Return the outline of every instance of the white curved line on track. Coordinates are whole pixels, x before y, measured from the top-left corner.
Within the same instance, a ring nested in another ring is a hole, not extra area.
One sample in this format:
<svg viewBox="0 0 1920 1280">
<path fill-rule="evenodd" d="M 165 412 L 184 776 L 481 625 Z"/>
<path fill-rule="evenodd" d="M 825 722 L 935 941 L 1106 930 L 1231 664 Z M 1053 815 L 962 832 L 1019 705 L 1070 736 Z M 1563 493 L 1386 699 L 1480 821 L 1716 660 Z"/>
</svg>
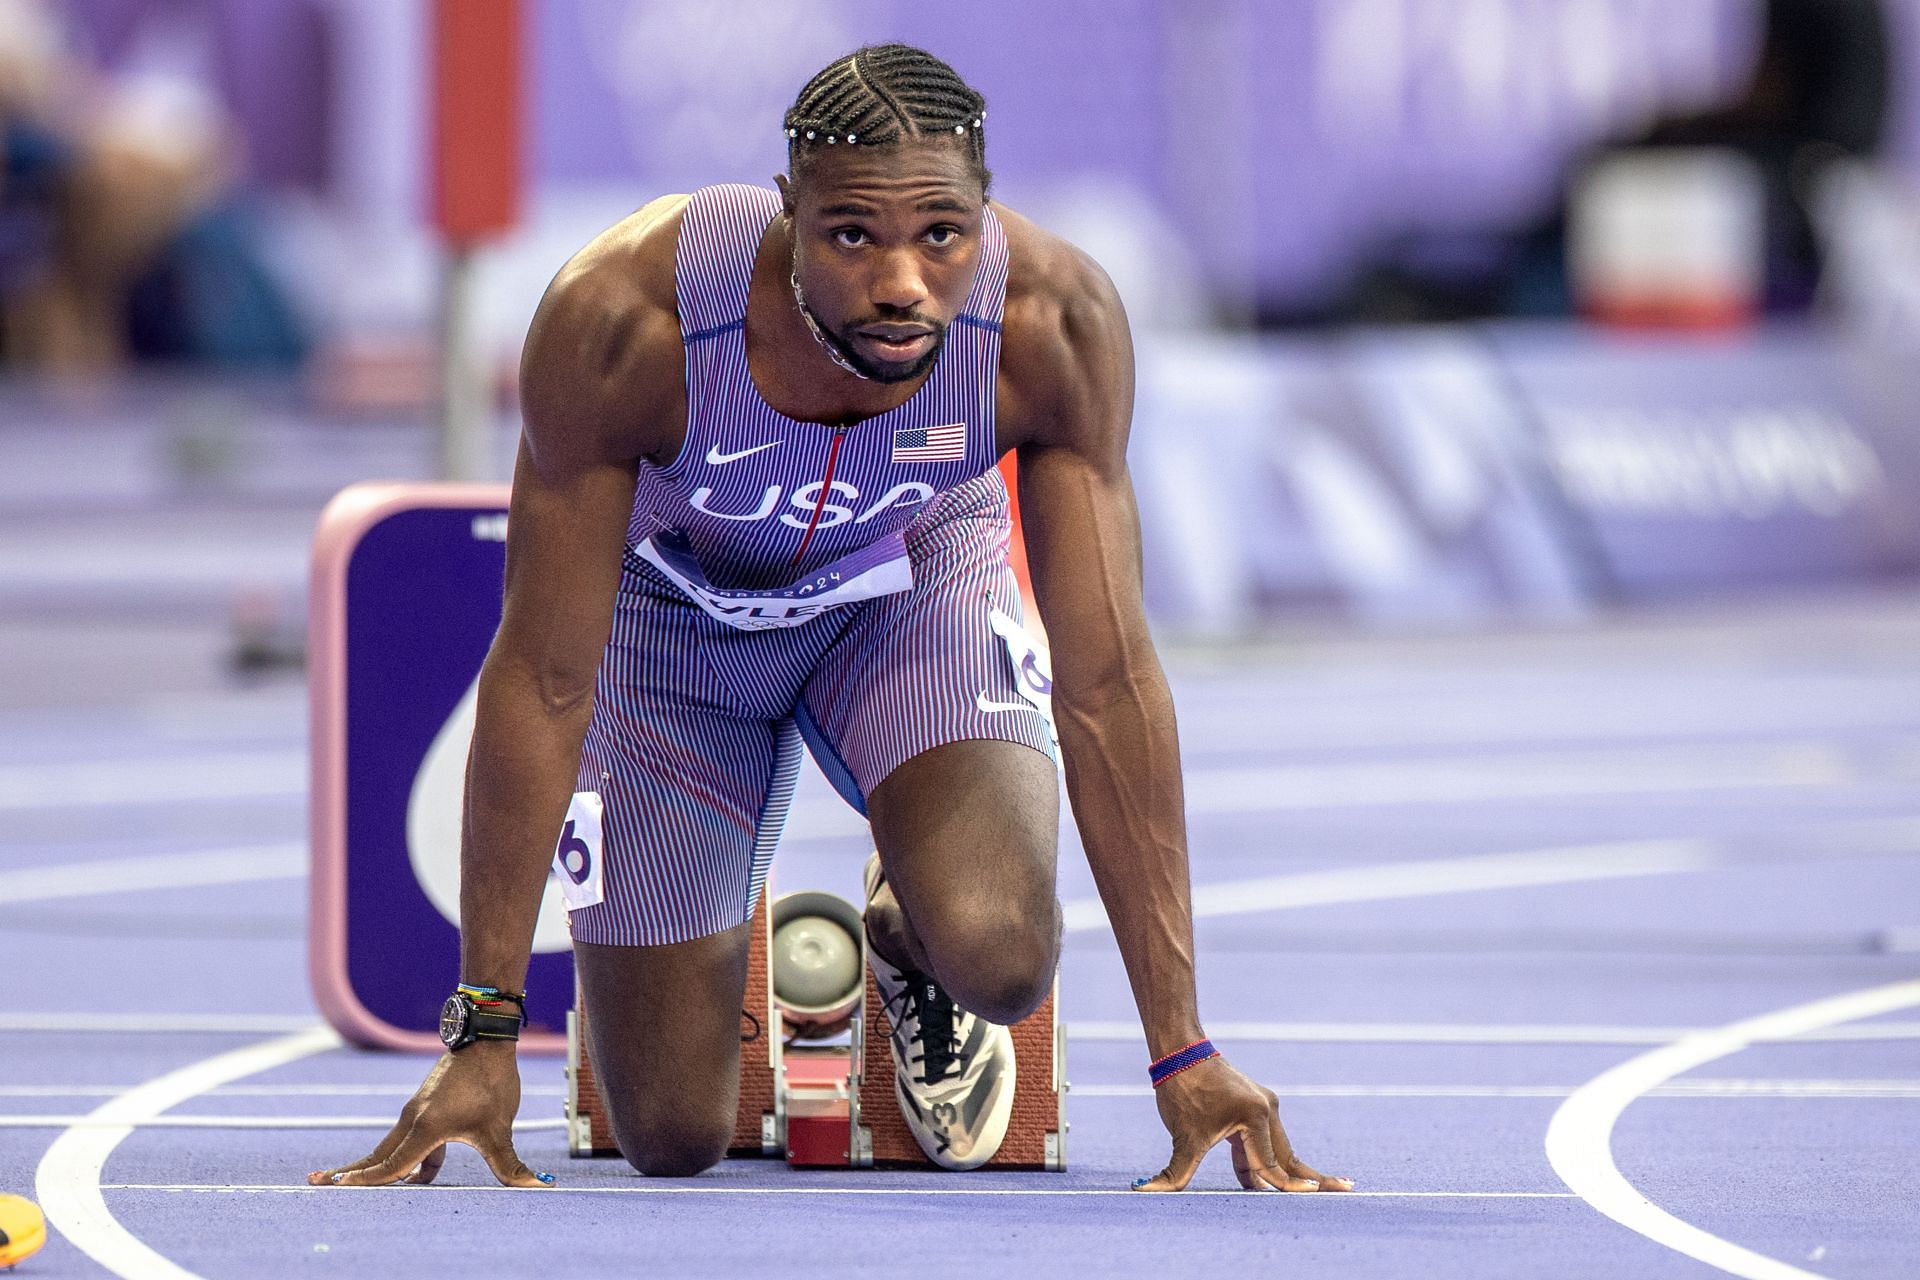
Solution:
<svg viewBox="0 0 1920 1280">
<path fill-rule="evenodd" d="M 331 1029 L 314 1028 L 217 1055 L 158 1076 L 104 1103 L 87 1116 L 88 1127 L 69 1128 L 53 1141 L 41 1159 L 36 1174 L 36 1193 L 48 1222 L 81 1251 L 113 1274 L 133 1280 L 188 1280 L 194 1275 L 161 1255 L 127 1231 L 109 1212 L 100 1186 L 103 1167 L 115 1148 L 142 1124 L 211 1088 L 339 1046 L 343 1042 Z"/>
<path fill-rule="evenodd" d="M 1749 1250 L 1687 1223 L 1653 1204 L 1619 1173 L 1611 1151 L 1611 1136 L 1617 1119 L 1627 1106 L 1680 1074 L 1763 1041 L 1778 1039 L 1920 1005 L 1920 980 L 1908 980 L 1815 1001 L 1691 1035 L 1622 1063 L 1583 1085 L 1555 1111 L 1545 1137 L 1546 1154 L 1560 1179 L 1600 1213 L 1668 1248 L 1747 1280 L 1821 1280 L 1820 1275 Z"/>
</svg>

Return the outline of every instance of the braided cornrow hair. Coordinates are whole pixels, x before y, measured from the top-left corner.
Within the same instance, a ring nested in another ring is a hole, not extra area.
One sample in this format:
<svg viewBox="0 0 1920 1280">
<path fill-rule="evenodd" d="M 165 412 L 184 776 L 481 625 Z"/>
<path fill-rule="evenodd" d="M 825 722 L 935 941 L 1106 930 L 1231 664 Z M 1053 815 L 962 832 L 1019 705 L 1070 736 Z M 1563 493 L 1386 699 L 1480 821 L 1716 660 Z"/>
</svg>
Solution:
<svg viewBox="0 0 1920 1280">
<path fill-rule="evenodd" d="M 840 145 L 884 146 L 912 138 L 950 137 L 964 146 L 981 175 L 983 189 L 991 178 L 984 161 L 984 99 L 945 62 L 921 49 L 899 43 L 864 47 L 828 65 L 804 86 L 783 122 L 788 139 L 790 172 L 796 177 L 816 149 Z"/>
</svg>

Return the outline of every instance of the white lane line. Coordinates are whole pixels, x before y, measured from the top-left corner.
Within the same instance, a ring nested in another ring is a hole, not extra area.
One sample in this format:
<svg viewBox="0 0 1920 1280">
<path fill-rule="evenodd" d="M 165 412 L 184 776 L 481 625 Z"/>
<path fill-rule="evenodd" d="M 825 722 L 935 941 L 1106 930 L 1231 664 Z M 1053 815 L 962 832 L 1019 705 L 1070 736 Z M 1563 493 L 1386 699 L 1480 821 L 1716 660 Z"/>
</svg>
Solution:
<svg viewBox="0 0 1920 1280">
<path fill-rule="evenodd" d="M 1266 877 L 1196 886 L 1193 892 L 1194 917 L 1205 918 L 1311 906 L 1676 873 L 1716 866 L 1728 860 L 1718 844 L 1700 838 L 1634 841 L 1395 863 Z M 69 863 L 0 872 L 0 907 L 27 902 L 300 877 L 307 874 L 307 850 L 302 842 Z M 1287 807 L 1262 779 L 1274 771 L 1234 770 L 1232 787 L 1216 787 L 1223 771 L 1199 771 L 1189 776 L 1188 808 L 1198 813 Z M 1105 928 L 1104 909 L 1096 897 L 1064 903 L 1064 927 L 1071 932 Z M 824 810 L 810 815 L 809 824 L 836 829 Z M 0 767 L 0 809 L 7 808 L 7 769 Z M 1894 821 L 1910 839 L 1911 818 Z M 1245 789 L 1245 801 L 1223 801 Z M 1455 799 L 1475 798 L 1462 791 Z"/>
<path fill-rule="evenodd" d="M 1793 1079 L 1699 1078 L 1671 1082 L 1647 1093 L 1650 1098 L 1813 1099 L 1920 1099 L 1920 1079 Z M 1299 1084 L 1276 1087 L 1279 1096 L 1302 1098 L 1564 1098 L 1582 1086 L 1554 1084 L 1498 1085 L 1439 1083 L 1429 1084 L 1326 1085 Z M 138 1123 L 137 1128 L 259 1128 L 263 1129 L 384 1128 L 392 1124 L 392 1116 L 166 1115 Z M 410 1097 L 417 1085 L 378 1085 L 230 1087 L 205 1091 L 203 1097 Z M 14 1086 L 0 1086 L 0 1097 L 116 1097 L 138 1086 Z M 0 1128 L 57 1128 L 99 1126 L 86 1115 L 0 1113 Z M 1070 1086 L 1073 1098 L 1152 1097 L 1152 1086 L 1133 1083 L 1083 1083 Z M 564 1127 L 562 1119 L 516 1120 L 515 1128 L 533 1130 Z M 522 1096 L 565 1096 L 561 1086 L 526 1086 Z"/>
<path fill-rule="evenodd" d="M 1546 705 L 1514 692 L 1492 695 L 1483 690 L 1455 698 L 1419 697 L 1416 707 L 1406 687 L 1371 698 L 1341 696 L 1324 704 L 1266 697 L 1251 706 L 1245 698 L 1228 701 L 1190 694 L 1180 700 L 1187 718 L 1207 724 L 1206 738 L 1195 746 L 1213 756 L 1270 752 L 1273 748 L 1272 723 L 1285 722 L 1288 748 L 1302 751 L 1517 750 L 1534 743 L 1552 749 L 1579 742 L 1599 751 L 1616 742 L 1659 749 L 1697 747 L 1770 738 L 1803 739 L 1807 733 L 1856 734 L 1864 731 L 1905 732 L 1913 723 L 1911 690 L 1897 700 L 1884 697 L 1888 686 L 1879 682 L 1863 697 L 1861 684 L 1840 684 L 1814 724 L 1803 709 L 1751 697 L 1714 706 L 1656 695 L 1600 701 L 1551 697 Z"/>
<path fill-rule="evenodd" d="M 1858 771 L 1845 754 L 1818 740 L 1758 745 L 1494 753 L 1463 757 L 1453 755 L 1338 764 L 1282 765 L 1190 770 L 1186 785 L 1190 810 L 1219 813 L 1350 806 L 1371 806 L 1740 788 L 1838 785 L 1856 779 Z M 0 812 L 113 807 L 146 804 L 299 796 L 308 786 L 306 753 L 298 750 L 258 749 L 161 758 L 0 765 Z M 806 804 L 798 826 L 864 831 L 864 822 L 843 806 Z"/>
<path fill-rule="evenodd" d="M 1830 1080 L 1696 1079 L 1675 1081 L 1649 1091 L 1644 1097 L 1680 1099 L 1920 1099 L 1920 1080 Z M 1489 1098 L 1514 1099 L 1564 1098 L 1574 1095 L 1582 1085 L 1385 1084 L 1381 1085 L 1295 1085 L 1274 1087 L 1278 1096 L 1301 1098 Z M 1152 1085 L 1128 1084 L 1072 1085 L 1072 1097 L 1154 1097 Z"/>
<path fill-rule="evenodd" d="M 680 1186 L 655 1185 L 575 1186 L 562 1182 L 552 1188 L 536 1189 L 538 1194 L 560 1193 L 630 1195 L 945 1196 L 1036 1197 L 1132 1196 L 1142 1194 L 1129 1189 L 1079 1188 L 938 1187 Z M 382 1187 L 320 1187 L 268 1184 L 234 1185 L 206 1184 L 107 1184 L 102 1190 L 204 1194 L 326 1194 L 403 1194 L 452 1195 L 472 1192 L 528 1194 L 527 1189 L 488 1185 L 461 1186 L 396 1184 Z M 1564 1192 L 1425 1191 L 1358 1191 L 1295 1196 L 1318 1201 L 1376 1199 L 1515 1199 L 1570 1200 L 1579 1198 Z M 1182 1193 L 1210 1196 L 1231 1195 L 1257 1197 L 1284 1193 L 1220 1189 Z"/>
<path fill-rule="evenodd" d="M 309 786 L 305 751 L 255 750 L 115 761 L 0 766 L 0 811 L 67 810 L 200 801 L 299 796 Z"/>
<path fill-rule="evenodd" d="M 1740 864 L 1744 861 L 1724 840 L 1692 837 L 1620 841 L 1512 852 L 1373 864 L 1194 885 L 1191 900 L 1194 918 L 1224 917 L 1316 906 L 1675 874 Z M 1913 851 L 1920 843 L 1920 820 L 1904 817 L 1815 825 L 1793 832 L 1807 850 L 1826 857 Z M 1109 927 L 1102 904 L 1096 896 L 1063 903 L 1064 929 L 1089 932 Z"/>
<path fill-rule="evenodd" d="M 1217 1038 L 1247 1042 L 1544 1045 L 1662 1045 L 1705 1028 L 1563 1024 L 1460 1024 L 1264 1022 L 1210 1023 Z M 268 1014 L 131 1013 L 0 1012 L 0 1030 L 19 1032 L 136 1034 L 274 1034 L 306 1030 L 323 1025 L 313 1018 Z M 1779 1039 L 1806 1043 L 1920 1040 L 1920 1022 L 1886 1021 L 1821 1029 Z M 1141 1043 L 1145 1038 L 1137 1021 L 1074 1020 L 1066 1024 L 1071 1041 Z"/>
<path fill-rule="evenodd" d="M 103 1166 L 114 1150 L 136 1127 L 208 1089 L 336 1047 L 343 1043 L 332 1030 L 316 1028 L 269 1040 L 211 1057 L 159 1076 L 97 1107 L 86 1119 L 100 1127 L 71 1128 L 57 1136 L 40 1160 L 36 1174 L 36 1193 L 49 1224 L 94 1261 L 126 1280 L 187 1280 L 192 1274 L 153 1250 L 126 1230 L 108 1210 L 100 1185 Z"/>
<path fill-rule="evenodd" d="M 1713 745 L 1701 748 L 1538 751 L 1433 756 L 1332 764 L 1283 764 L 1224 768 L 1190 767 L 1183 778 L 1188 813 L 1226 814 L 1431 804 L 1455 804 L 1562 797 L 1672 793 L 1730 789 L 1840 786 L 1861 780 L 1861 769 L 1843 752 L 1819 740 L 1756 745 Z M 830 796 L 807 793 L 796 800 L 788 824 L 793 839 L 866 835 L 866 820 Z"/>
<path fill-rule="evenodd" d="M 0 1129 L 22 1129 L 111 1130 L 129 1132 L 133 1129 L 389 1129 L 395 1122 L 395 1115 L 363 1116 L 272 1116 L 166 1115 L 135 1121 L 109 1117 L 103 1119 L 97 1112 L 83 1115 L 0 1115 Z M 514 1129 L 534 1130 L 565 1127 L 565 1119 L 516 1120 Z"/>
<path fill-rule="evenodd" d="M 1633 840 L 1517 852 L 1395 862 L 1196 885 L 1192 892 L 1193 917 L 1200 919 L 1308 907 L 1669 874 L 1707 869 L 1727 860 L 1714 841 L 1686 838 Z M 1109 927 L 1103 906 L 1097 896 L 1063 903 L 1064 928 L 1071 933 Z"/>
<path fill-rule="evenodd" d="M 307 847 L 303 841 L 194 852 L 81 861 L 0 872 L 0 907 L 28 902 L 298 877 L 307 875 Z"/>
<path fill-rule="evenodd" d="M 1220 1022 L 1208 1024 L 1214 1039 L 1248 1042 L 1489 1045 L 1663 1045 L 1707 1028 L 1562 1024 L 1487 1024 Z M 1805 1043 L 1920 1039 L 1920 1022 L 1888 1021 L 1815 1030 L 1780 1040 Z M 1144 1043 L 1144 1034 L 1138 1021 L 1075 1020 L 1067 1023 L 1069 1039 L 1078 1043 L 1105 1042 Z"/>
<path fill-rule="evenodd" d="M 1854 780 L 1858 773 L 1844 753 L 1820 742 L 1802 742 L 1736 747 L 1521 752 L 1327 764 L 1207 769 L 1190 772 L 1186 786 L 1188 807 L 1214 813 L 1422 804 L 1453 804 L 1499 800 L 1773 787 L 1833 786 Z"/>
<path fill-rule="evenodd" d="M 1654 1205 L 1622 1176 L 1611 1153 L 1612 1128 L 1627 1106 L 1683 1073 L 1761 1042 L 1920 1005 L 1920 980 L 1909 980 L 1811 1002 L 1692 1035 L 1628 1060 L 1584 1084 L 1555 1111 L 1545 1137 L 1545 1151 L 1557 1175 L 1599 1212 L 1666 1247 L 1747 1280 L 1818 1280 L 1816 1274 L 1749 1250 L 1685 1222 Z"/>
<path fill-rule="evenodd" d="M 54 1011 L 0 1013 L 0 1030 L 55 1033 L 160 1034 L 265 1034 L 290 1033 L 319 1028 L 322 1024 L 312 1016 L 302 1017 L 274 1014 L 172 1013 L 151 1011 L 97 1013 Z"/>
<path fill-rule="evenodd" d="M 417 1081 L 411 1083 L 375 1084 L 325 1084 L 231 1085 L 207 1090 L 203 1096 L 272 1098 L 287 1097 L 409 1097 L 419 1088 Z M 136 1086 L 111 1084 L 69 1085 L 0 1084 L 0 1097 L 109 1097 L 121 1094 Z M 522 1096 L 565 1096 L 567 1089 L 559 1085 L 522 1085 Z"/>
</svg>

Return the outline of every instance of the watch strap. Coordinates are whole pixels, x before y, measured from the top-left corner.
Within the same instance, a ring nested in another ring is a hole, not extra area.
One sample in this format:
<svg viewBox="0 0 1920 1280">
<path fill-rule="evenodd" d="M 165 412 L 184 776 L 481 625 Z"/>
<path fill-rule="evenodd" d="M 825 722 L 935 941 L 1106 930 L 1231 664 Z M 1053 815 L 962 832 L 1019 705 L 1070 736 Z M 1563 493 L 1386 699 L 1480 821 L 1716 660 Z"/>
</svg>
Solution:
<svg viewBox="0 0 1920 1280">
<path fill-rule="evenodd" d="M 524 1015 L 518 1011 L 510 1014 L 490 1011 L 476 1007 L 469 1015 L 468 1030 L 469 1036 L 475 1040 L 518 1040 Z"/>
</svg>

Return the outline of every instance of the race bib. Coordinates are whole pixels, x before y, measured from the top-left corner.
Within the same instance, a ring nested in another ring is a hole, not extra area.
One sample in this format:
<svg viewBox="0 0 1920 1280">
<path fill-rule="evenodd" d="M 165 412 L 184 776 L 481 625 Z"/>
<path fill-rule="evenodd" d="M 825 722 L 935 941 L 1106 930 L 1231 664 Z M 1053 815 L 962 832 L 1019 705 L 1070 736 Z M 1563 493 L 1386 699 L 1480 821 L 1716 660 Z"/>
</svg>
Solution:
<svg viewBox="0 0 1920 1280">
<path fill-rule="evenodd" d="M 579 792 L 574 795 L 555 850 L 553 868 L 567 911 L 601 904 L 604 899 L 602 856 L 603 846 L 603 801 L 599 793 Z"/>
<path fill-rule="evenodd" d="M 741 590 L 713 587 L 707 580 L 684 535 L 674 532 L 657 533 L 635 545 L 632 551 L 674 583 L 680 590 L 712 617 L 741 630 L 765 630 L 801 625 L 829 609 L 911 589 L 914 579 L 902 531 L 897 531 L 854 551 L 789 586 L 774 590 Z"/>
</svg>

